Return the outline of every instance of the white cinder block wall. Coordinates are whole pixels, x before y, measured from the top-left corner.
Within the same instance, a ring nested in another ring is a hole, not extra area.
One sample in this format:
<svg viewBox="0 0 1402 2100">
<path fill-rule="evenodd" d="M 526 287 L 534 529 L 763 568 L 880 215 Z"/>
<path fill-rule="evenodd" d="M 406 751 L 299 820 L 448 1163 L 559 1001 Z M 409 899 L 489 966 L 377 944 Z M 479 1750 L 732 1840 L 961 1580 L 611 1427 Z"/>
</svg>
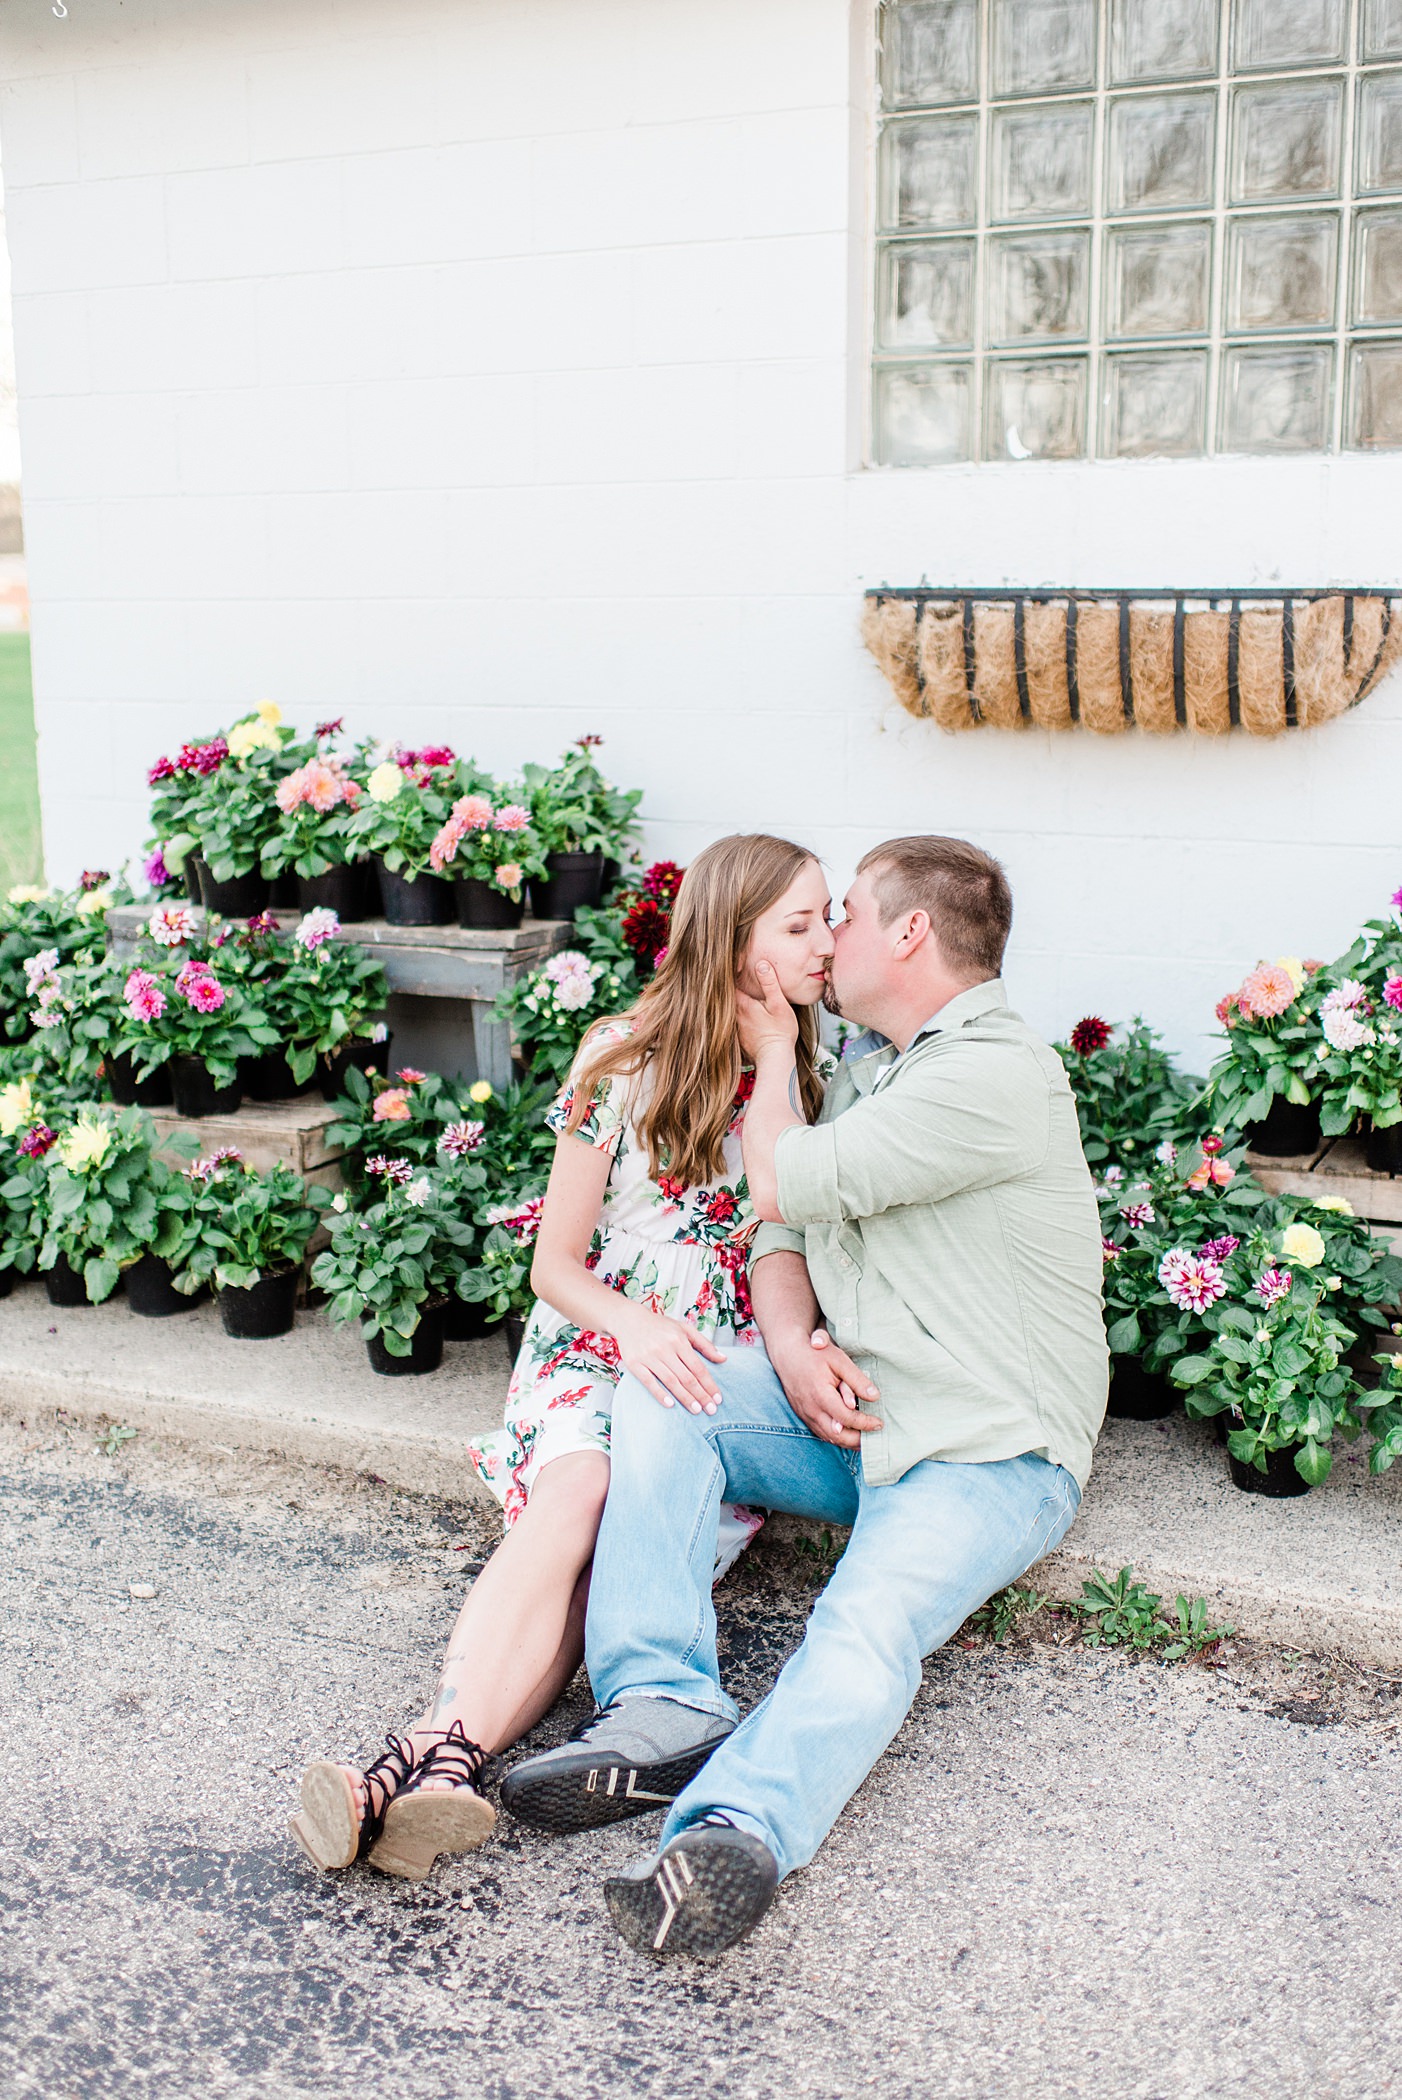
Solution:
<svg viewBox="0 0 1402 2100">
<path fill-rule="evenodd" d="M 1329 730 L 1274 742 L 941 733 L 902 717 L 857 639 L 861 589 L 874 582 L 1166 585 L 1402 583 L 1402 461 L 1382 458 L 863 471 L 871 0 L 292 0 L 74 0 L 60 21 L 45 0 L 9 0 L 0 29 L 0 118 L 12 254 L 46 848 L 52 876 L 123 858 L 142 836 L 144 766 L 155 752 L 270 695 L 300 722 L 327 713 L 415 740 L 442 736 L 500 769 L 599 730 L 616 777 L 645 785 L 649 850 L 682 858 L 725 829 L 768 825 L 813 841 L 841 884 L 868 843 L 909 828 L 965 832 L 1005 857 L 1019 898 L 1012 980 L 1019 1004 L 1050 1033 L 1089 1010 L 1145 1013 L 1199 1061 L 1215 998 L 1261 952 L 1333 953 L 1401 881 L 1402 681 Z"/>
</svg>

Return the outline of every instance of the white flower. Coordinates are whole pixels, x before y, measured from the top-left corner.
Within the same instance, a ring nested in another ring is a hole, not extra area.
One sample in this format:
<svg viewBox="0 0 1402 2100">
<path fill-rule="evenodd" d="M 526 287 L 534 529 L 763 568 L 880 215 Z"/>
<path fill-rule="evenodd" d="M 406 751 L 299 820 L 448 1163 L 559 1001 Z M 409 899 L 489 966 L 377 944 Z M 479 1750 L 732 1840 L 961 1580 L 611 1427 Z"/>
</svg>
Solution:
<svg viewBox="0 0 1402 2100">
<path fill-rule="evenodd" d="M 339 914 L 334 910 L 323 906 L 307 911 L 299 922 L 294 934 L 295 941 L 310 953 L 336 936 L 340 928 Z"/>
<path fill-rule="evenodd" d="M 578 973 L 556 983 L 555 1002 L 560 1009 L 567 1011 L 576 1011 L 588 1005 L 593 996 L 594 982 L 592 973 Z"/>
<path fill-rule="evenodd" d="M 1177 1148 L 1172 1141 L 1165 1139 L 1155 1148 L 1155 1157 L 1161 1164 L 1172 1165 L 1177 1159 Z"/>
<path fill-rule="evenodd" d="M 34 903 L 46 901 L 50 895 L 49 889 L 41 885 L 32 885 L 20 884 L 11 887 L 7 894 L 7 901 L 12 904 Z"/>
<path fill-rule="evenodd" d="M 331 1208 L 334 1212 L 343 1213 L 347 1210 L 347 1198 L 343 1192 L 339 1192 L 332 1198 Z"/>
<path fill-rule="evenodd" d="M 375 767 L 368 777 L 367 791 L 371 799 L 377 803 L 384 804 L 394 800 L 399 795 L 404 783 L 403 772 L 396 762 L 385 762 Z"/>
<path fill-rule="evenodd" d="M 1118 1165 L 1111 1165 L 1104 1168 L 1103 1179 L 1106 1185 L 1112 1187 L 1125 1179 L 1125 1171 L 1123 1167 Z"/>
<path fill-rule="evenodd" d="M 193 912 L 185 905 L 167 904 L 158 907 L 147 920 L 147 932 L 157 944 L 170 947 L 184 944 L 192 939 L 198 927 Z"/>
<path fill-rule="evenodd" d="M 405 1185 L 402 1192 L 404 1201 L 413 1207 L 421 1207 L 428 1199 L 430 1192 L 430 1183 L 426 1177 L 422 1177 Z"/>
<path fill-rule="evenodd" d="M 39 995 L 42 987 L 53 980 L 59 965 L 59 950 L 55 947 L 36 952 L 23 963 L 27 993 L 32 997 Z"/>
<path fill-rule="evenodd" d="M 1346 1053 L 1363 1047 L 1374 1040 L 1374 1029 L 1363 1017 L 1370 1009 L 1366 987 L 1358 980 L 1343 980 L 1339 986 L 1327 994 L 1321 1004 L 1321 1028 L 1326 1040 L 1333 1049 Z"/>
</svg>

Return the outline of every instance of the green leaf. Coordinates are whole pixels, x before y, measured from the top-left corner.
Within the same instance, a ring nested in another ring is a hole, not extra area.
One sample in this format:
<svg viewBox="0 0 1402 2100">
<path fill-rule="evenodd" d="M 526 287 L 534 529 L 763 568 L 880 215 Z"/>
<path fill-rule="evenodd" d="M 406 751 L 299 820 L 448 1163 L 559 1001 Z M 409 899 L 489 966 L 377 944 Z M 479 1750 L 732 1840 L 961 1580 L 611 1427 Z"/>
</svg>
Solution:
<svg viewBox="0 0 1402 2100">
<path fill-rule="evenodd" d="M 1142 1345 L 1142 1332 L 1137 1314 L 1130 1313 L 1115 1321 L 1107 1330 L 1107 1343 L 1112 1352 L 1119 1355 L 1136 1355 Z"/>
</svg>

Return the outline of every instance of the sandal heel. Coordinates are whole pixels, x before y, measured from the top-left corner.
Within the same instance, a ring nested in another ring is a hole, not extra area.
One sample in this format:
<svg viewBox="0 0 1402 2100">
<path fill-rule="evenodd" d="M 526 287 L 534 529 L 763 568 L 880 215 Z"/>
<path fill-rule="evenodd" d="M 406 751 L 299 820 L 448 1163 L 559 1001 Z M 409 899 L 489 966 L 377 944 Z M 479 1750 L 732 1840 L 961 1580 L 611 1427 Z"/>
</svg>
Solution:
<svg viewBox="0 0 1402 2100">
<path fill-rule="evenodd" d="M 361 1840 L 361 1813 L 346 1771 L 334 1764 L 321 1760 L 308 1768 L 301 1781 L 301 1811 L 290 1820 L 290 1832 L 308 1858 L 323 1871 L 336 1871 L 354 1862 Z"/>
<path fill-rule="evenodd" d="M 369 1852 L 369 1863 L 379 1870 L 413 1880 L 425 1879 L 439 1854 L 463 1854 L 477 1849 L 493 1832 L 497 1819 L 495 1808 L 481 1796 L 464 1788 L 451 1792 L 417 1792 L 390 1805 L 382 1835 Z"/>
</svg>

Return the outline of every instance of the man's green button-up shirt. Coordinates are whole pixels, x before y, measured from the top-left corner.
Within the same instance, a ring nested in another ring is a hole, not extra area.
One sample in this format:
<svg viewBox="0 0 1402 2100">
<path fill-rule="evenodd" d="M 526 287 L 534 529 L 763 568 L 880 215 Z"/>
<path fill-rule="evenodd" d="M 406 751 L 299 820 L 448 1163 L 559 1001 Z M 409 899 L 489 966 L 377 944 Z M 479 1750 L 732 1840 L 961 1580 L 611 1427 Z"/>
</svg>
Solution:
<svg viewBox="0 0 1402 2100">
<path fill-rule="evenodd" d="M 1101 1245 L 1098 1214 L 1069 1083 L 1059 1058 L 1008 1008 L 1001 980 L 960 993 L 927 1023 L 901 1055 L 887 1041 L 849 1055 L 830 1085 L 818 1125 L 783 1132 L 776 1146 L 778 1201 L 785 1224 L 760 1226 L 752 1258 L 783 1249 L 803 1252 L 832 1338 L 873 1378 L 882 1396 L 871 1408 L 885 1426 L 862 1437 L 864 1476 L 871 1485 L 892 1483 L 920 1460 L 994 1461 L 1031 1452 L 1066 1468 L 1084 1486 L 1105 1407 L 1108 1363 L 1101 1307 Z"/>
</svg>

